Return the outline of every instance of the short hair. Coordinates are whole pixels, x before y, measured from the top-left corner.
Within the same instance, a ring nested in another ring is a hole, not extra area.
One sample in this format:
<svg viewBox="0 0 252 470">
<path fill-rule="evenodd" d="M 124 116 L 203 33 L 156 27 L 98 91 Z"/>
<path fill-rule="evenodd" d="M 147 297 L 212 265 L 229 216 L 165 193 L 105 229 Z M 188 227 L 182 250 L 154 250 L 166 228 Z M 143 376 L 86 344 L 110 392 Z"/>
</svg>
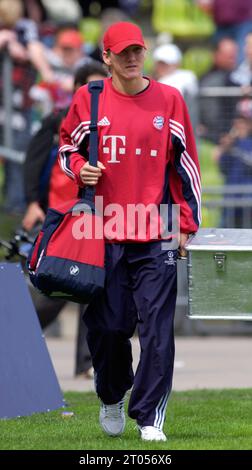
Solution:
<svg viewBox="0 0 252 470">
<path fill-rule="evenodd" d="M 81 66 L 76 70 L 74 78 L 74 86 L 76 87 L 77 84 L 85 85 L 88 82 L 88 78 L 90 75 L 97 74 L 104 76 L 104 78 L 108 76 L 108 74 L 105 68 L 101 63 L 97 61 L 92 60 Z"/>
</svg>

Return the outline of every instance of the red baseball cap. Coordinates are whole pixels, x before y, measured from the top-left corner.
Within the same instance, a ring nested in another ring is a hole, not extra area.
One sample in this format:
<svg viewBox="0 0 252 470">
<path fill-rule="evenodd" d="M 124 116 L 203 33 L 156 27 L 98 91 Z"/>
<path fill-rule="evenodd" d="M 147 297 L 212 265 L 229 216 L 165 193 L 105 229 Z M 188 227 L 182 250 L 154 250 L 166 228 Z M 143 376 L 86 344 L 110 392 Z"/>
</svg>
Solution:
<svg viewBox="0 0 252 470">
<path fill-rule="evenodd" d="M 113 53 L 118 54 L 123 50 L 128 47 L 132 45 L 138 45 L 143 47 L 146 49 L 141 29 L 136 25 L 132 23 L 128 22 L 119 22 L 110 26 L 105 33 L 103 38 L 104 50 L 111 50 Z"/>
<path fill-rule="evenodd" d="M 75 30 L 64 30 L 59 33 L 58 37 L 57 42 L 60 47 L 75 48 L 81 48 L 84 42 L 81 35 L 79 31 Z"/>
</svg>

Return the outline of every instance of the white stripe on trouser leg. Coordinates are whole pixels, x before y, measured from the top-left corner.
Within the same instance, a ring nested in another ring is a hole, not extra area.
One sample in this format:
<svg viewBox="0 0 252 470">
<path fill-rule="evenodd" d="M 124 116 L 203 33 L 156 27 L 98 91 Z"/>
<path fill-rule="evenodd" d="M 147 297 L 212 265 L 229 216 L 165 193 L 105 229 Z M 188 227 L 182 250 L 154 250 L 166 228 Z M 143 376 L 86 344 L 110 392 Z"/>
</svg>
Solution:
<svg viewBox="0 0 252 470">
<path fill-rule="evenodd" d="M 95 391 L 97 394 L 97 373 L 94 369 L 94 385 Z"/>
<path fill-rule="evenodd" d="M 160 400 L 156 408 L 156 414 L 154 424 L 154 426 L 160 429 L 162 429 L 165 417 L 167 402 L 169 395 L 170 391 L 168 391 Z"/>
</svg>

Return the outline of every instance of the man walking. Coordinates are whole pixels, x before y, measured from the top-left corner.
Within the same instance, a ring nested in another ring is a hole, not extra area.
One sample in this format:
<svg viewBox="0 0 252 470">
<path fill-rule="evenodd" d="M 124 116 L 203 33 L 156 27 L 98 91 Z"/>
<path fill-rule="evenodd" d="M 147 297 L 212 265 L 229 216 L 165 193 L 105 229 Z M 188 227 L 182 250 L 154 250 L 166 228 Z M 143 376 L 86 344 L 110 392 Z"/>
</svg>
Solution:
<svg viewBox="0 0 252 470">
<path fill-rule="evenodd" d="M 193 133 L 184 100 L 176 89 L 156 82 L 142 75 L 146 49 L 141 30 L 133 23 L 123 22 L 111 25 L 104 35 L 103 59 L 112 76 L 104 81 L 104 87 L 100 96 L 98 119 L 99 147 L 99 160 L 96 168 L 88 164 L 88 145 L 90 118 L 90 95 L 85 85 L 75 95 L 71 108 L 62 126 L 61 135 L 60 162 L 63 170 L 81 186 L 96 186 L 96 196 L 103 196 L 106 245 L 106 283 L 103 295 L 93 301 L 87 309 L 84 319 L 88 327 L 88 340 L 96 376 L 96 391 L 101 401 L 100 424 L 104 431 L 111 436 L 121 435 L 125 426 L 124 401 L 125 393 L 132 388 L 128 412 L 130 417 L 136 420 L 142 439 L 150 441 L 166 441 L 163 429 L 167 401 L 171 390 L 174 360 L 174 340 L 173 325 L 177 287 L 176 269 L 177 251 L 169 238 L 163 245 L 161 231 L 154 237 L 152 231 L 151 208 L 167 203 L 169 208 L 172 203 L 180 205 L 180 254 L 184 254 L 184 248 L 189 234 L 197 231 L 200 221 L 200 184 L 199 167 Z M 137 326 L 141 348 L 140 361 L 134 378 L 132 368 L 132 357 L 130 340 Z M 136 222 L 131 208 L 146 208 Z M 118 209 L 120 217 L 111 217 Z"/>
</svg>

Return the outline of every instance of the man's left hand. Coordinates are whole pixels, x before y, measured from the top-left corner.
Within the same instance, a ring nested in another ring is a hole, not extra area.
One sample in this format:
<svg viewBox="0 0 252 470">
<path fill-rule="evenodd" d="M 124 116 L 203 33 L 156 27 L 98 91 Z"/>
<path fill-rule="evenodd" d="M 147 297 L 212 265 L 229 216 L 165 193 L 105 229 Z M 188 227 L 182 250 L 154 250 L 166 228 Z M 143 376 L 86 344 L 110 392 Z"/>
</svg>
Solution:
<svg viewBox="0 0 252 470">
<path fill-rule="evenodd" d="M 179 253 L 180 257 L 186 257 L 187 255 L 187 250 L 185 249 L 185 245 L 189 237 L 189 234 L 184 233 L 180 233 L 180 238 Z"/>
</svg>

